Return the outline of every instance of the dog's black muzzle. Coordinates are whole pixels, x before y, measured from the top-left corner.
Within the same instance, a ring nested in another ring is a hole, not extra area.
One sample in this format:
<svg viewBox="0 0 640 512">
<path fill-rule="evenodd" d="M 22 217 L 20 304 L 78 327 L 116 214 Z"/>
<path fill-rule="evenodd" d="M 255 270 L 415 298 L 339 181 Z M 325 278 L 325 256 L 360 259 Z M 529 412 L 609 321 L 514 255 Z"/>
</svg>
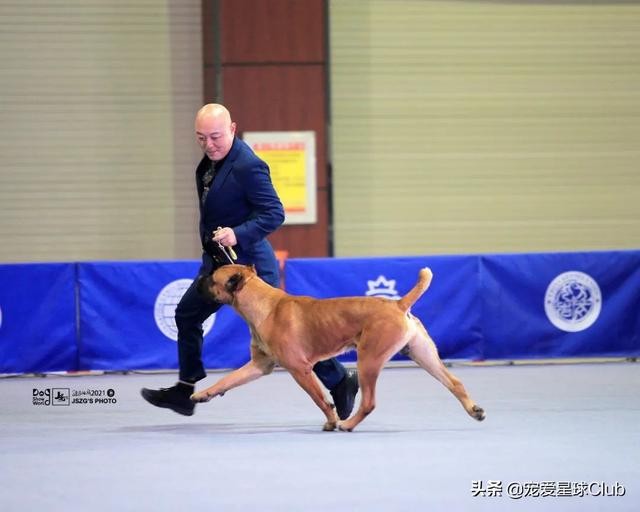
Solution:
<svg viewBox="0 0 640 512">
<path fill-rule="evenodd" d="M 196 287 L 198 294 L 208 302 L 217 302 L 209 291 L 212 284 L 212 273 L 207 275 L 201 275 L 197 277 L 196 283 Z"/>
</svg>

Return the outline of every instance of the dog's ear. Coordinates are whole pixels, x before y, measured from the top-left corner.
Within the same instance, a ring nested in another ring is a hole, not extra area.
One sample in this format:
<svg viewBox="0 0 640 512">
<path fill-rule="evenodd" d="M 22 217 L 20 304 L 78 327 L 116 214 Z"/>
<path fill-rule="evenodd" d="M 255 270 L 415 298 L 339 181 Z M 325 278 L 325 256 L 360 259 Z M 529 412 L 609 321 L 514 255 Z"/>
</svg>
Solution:
<svg viewBox="0 0 640 512">
<path fill-rule="evenodd" d="M 225 285 L 225 288 L 228 293 L 232 294 L 242 289 L 244 282 L 244 276 L 239 272 L 232 275 L 227 281 Z"/>
<path fill-rule="evenodd" d="M 247 267 L 250 269 L 251 273 L 256 274 L 257 274 L 257 272 L 254 264 L 252 264 Z"/>
</svg>

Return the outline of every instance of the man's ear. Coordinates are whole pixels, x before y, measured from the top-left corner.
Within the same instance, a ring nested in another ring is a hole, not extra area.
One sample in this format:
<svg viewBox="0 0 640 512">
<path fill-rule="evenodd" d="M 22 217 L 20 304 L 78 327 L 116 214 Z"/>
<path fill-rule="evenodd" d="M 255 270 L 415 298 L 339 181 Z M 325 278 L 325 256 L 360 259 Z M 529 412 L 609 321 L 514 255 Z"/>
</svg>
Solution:
<svg viewBox="0 0 640 512">
<path fill-rule="evenodd" d="M 228 293 L 232 294 L 242 289 L 244 283 L 244 279 L 241 273 L 238 272 L 232 275 L 227 281 L 225 285 L 225 289 Z"/>
</svg>

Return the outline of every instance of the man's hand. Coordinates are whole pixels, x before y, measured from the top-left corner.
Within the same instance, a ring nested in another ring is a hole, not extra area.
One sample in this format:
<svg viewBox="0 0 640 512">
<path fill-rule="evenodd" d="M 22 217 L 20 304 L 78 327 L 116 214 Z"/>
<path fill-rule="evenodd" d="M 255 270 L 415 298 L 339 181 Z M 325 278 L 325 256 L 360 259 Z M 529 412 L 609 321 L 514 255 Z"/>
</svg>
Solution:
<svg viewBox="0 0 640 512">
<path fill-rule="evenodd" d="M 226 227 L 216 229 L 213 233 L 213 240 L 221 244 L 226 247 L 234 247 L 237 243 L 236 236 L 232 228 Z"/>
</svg>

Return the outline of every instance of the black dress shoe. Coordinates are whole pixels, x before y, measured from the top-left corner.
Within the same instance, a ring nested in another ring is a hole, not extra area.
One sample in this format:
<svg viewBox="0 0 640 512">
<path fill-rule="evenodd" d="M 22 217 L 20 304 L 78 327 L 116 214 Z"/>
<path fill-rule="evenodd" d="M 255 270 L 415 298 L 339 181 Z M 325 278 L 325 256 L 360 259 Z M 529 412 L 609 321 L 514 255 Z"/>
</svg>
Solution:
<svg viewBox="0 0 640 512">
<path fill-rule="evenodd" d="M 163 408 L 168 408 L 181 415 L 190 416 L 194 414 L 195 403 L 190 400 L 190 396 L 194 391 L 194 387 L 182 383 L 178 383 L 172 387 L 155 390 L 144 388 L 141 389 L 141 395 L 145 400 L 155 406 Z"/>
<path fill-rule="evenodd" d="M 355 397 L 359 389 L 358 377 L 356 370 L 347 370 L 345 377 L 330 391 L 331 395 L 333 398 L 338 416 L 341 420 L 347 419 L 350 415 L 353 409 L 355 401 Z"/>
</svg>

